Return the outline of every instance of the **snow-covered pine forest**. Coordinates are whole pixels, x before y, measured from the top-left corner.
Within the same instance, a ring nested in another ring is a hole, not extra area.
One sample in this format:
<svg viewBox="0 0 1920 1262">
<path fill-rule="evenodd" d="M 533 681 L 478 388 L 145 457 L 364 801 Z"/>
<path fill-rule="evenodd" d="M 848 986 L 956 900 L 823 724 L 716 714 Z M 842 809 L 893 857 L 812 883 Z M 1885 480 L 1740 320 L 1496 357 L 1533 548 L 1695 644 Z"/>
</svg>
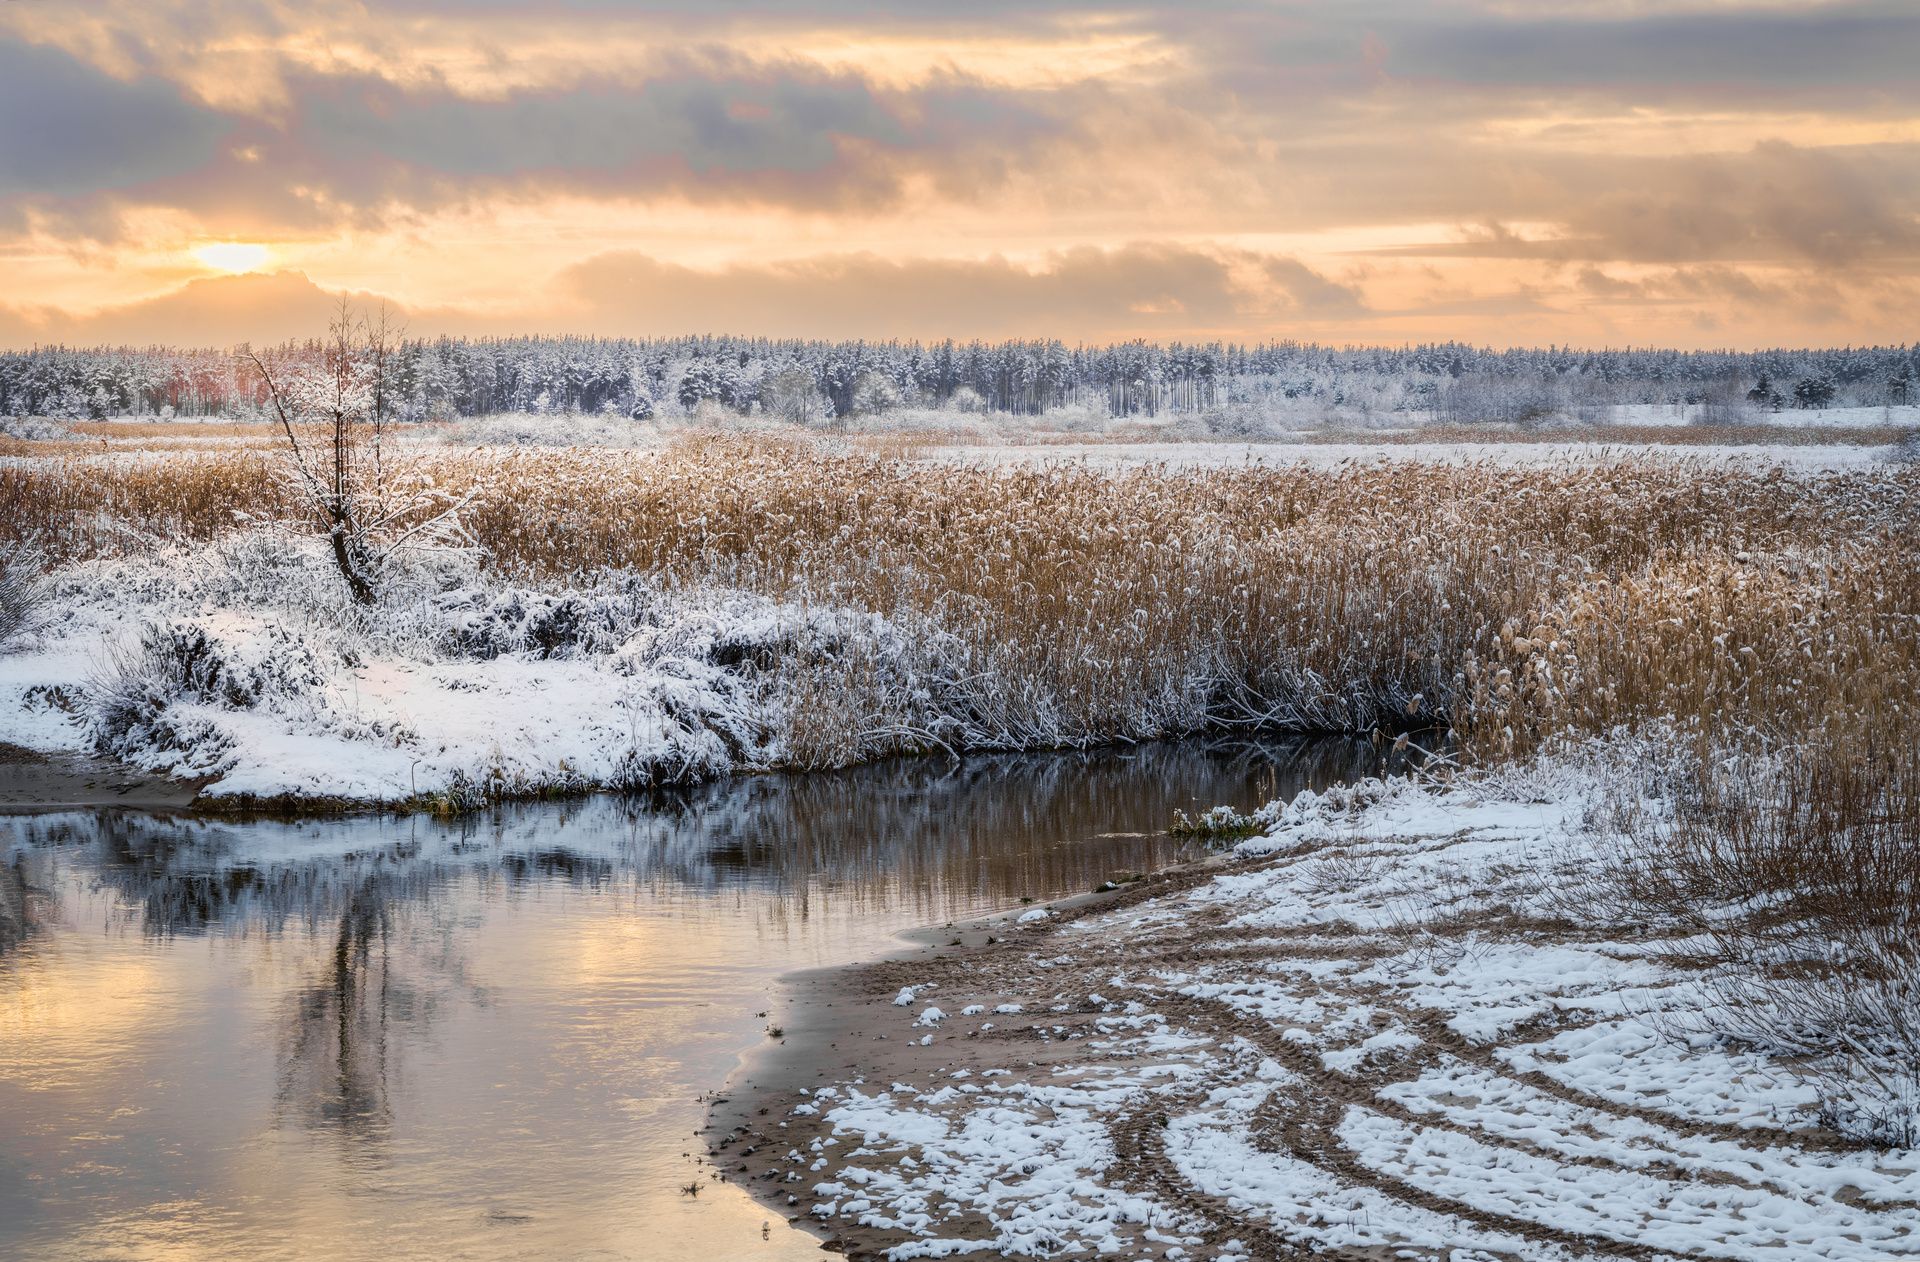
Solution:
<svg viewBox="0 0 1920 1262">
<path fill-rule="evenodd" d="M 1283 414 L 1367 416 L 1418 413 L 1446 422 L 1524 422 L 1555 414 L 1602 420 L 1607 408 L 1636 405 L 1721 406 L 1748 414 L 1804 408 L 1902 406 L 1916 402 L 1920 345 L 1748 351 L 1491 349 L 1451 342 L 1397 347 L 1331 347 L 1298 342 L 1069 346 L 1061 341 L 828 342 L 703 336 L 666 339 L 512 338 L 407 340 L 401 345 L 395 372 L 401 416 L 415 421 L 505 413 L 610 415 L 642 419 L 718 408 L 808 422 L 917 407 L 1033 415 L 1064 407 L 1117 417 L 1211 413 L 1225 426 Z M 259 414 L 267 395 L 243 350 L 55 347 L 0 353 L 0 415 L 82 420 L 126 416 L 250 418 Z M 318 352 L 317 345 L 280 347 L 283 353 Z"/>
</svg>

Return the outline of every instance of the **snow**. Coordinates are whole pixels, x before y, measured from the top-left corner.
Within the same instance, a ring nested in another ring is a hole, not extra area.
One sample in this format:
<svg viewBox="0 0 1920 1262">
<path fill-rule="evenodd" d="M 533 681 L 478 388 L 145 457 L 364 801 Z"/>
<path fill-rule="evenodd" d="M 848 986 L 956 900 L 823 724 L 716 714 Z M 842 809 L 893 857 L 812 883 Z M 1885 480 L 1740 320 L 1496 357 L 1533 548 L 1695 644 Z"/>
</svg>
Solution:
<svg viewBox="0 0 1920 1262">
<path fill-rule="evenodd" d="M 1491 464 L 1505 466 L 1558 466 L 1628 458 L 1652 458 L 1755 469 L 1778 468 L 1807 472 L 1842 470 L 1870 466 L 1884 460 L 1888 449 L 1850 444 L 1792 444 L 1689 446 L 1642 443 L 1547 442 L 1247 443 L 1225 442 L 1123 442 L 1055 443 L 1020 446 L 938 446 L 927 449 L 920 458 L 935 462 L 1007 467 L 1074 462 L 1099 469 L 1121 470 L 1146 466 L 1164 466 L 1173 469 L 1302 464 L 1322 468 L 1351 463 Z"/>
<path fill-rule="evenodd" d="M 816 607 L 801 609 L 729 590 L 668 595 L 636 579 L 604 575 L 595 587 L 554 593 L 517 590 L 456 565 L 405 577 L 410 585 L 369 614 L 351 607 L 319 549 L 258 530 L 205 545 L 84 563 L 53 576 L 60 617 L 0 655 L 0 739 L 45 753 L 97 749 L 164 777 L 205 778 L 207 797 L 345 799 L 373 804 L 444 794 L 471 801 L 551 789 L 576 790 L 698 780 L 777 759 L 776 698 L 763 678 L 732 665 L 748 652 L 814 639 L 863 638 L 884 655 L 892 642 L 884 619 Z"/>
<path fill-rule="evenodd" d="M 1685 1028 L 1698 998 L 1691 977 L 1662 951 L 1687 939 L 1594 923 L 1571 933 L 1501 927 L 1603 852 L 1589 808 L 1618 772 L 1590 759 L 1569 758 L 1434 789 L 1407 781 L 1349 786 L 1263 809 L 1264 834 L 1241 847 L 1250 864 L 1171 896 L 1049 928 L 971 986 L 963 959 L 944 980 L 943 1046 L 961 1047 L 1026 1007 L 1028 1024 L 995 1031 L 997 1068 L 931 1069 L 884 1092 L 846 1094 L 817 1119 L 848 1145 L 817 1187 L 816 1216 L 888 1229 L 894 1258 L 930 1257 L 986 1239 L 996 1256 L 1057 1254 L 1233 1256 L 1222 1235 L 1257 1233 L 1301 1249 L 1373 1251 L 1382 1256 L 1656 1257 L 1847 1260 L 1920 1257 L 1920 1152 L 1809 1142 L 1816 1096 L 1788 1064 Z M 1015 978 L 1025 977 L 1025 1005 L 993 1001 Z"/>
</svg>

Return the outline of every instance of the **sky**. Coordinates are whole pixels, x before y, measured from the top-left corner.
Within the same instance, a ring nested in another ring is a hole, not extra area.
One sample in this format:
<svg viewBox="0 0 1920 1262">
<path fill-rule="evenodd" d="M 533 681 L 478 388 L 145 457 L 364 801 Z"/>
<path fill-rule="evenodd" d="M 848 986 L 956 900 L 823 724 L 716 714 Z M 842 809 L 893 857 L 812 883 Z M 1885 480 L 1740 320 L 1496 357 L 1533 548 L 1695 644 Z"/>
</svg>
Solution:
<svg viewBox="0 0 1920 1262">
<path fill-rule="evenodd" d="M 1755 347 L 1910 342 L 1920 307 L 1920 5 L 1910 0 L 1020 0 L 663 0 L 380 0 L 9 0 L 0 6 L 0 344 L 269 342 L 321 332 L 335 295 L 391 306 L 415 335 L 531 333 L 1205 340 Z"/>
</svg>

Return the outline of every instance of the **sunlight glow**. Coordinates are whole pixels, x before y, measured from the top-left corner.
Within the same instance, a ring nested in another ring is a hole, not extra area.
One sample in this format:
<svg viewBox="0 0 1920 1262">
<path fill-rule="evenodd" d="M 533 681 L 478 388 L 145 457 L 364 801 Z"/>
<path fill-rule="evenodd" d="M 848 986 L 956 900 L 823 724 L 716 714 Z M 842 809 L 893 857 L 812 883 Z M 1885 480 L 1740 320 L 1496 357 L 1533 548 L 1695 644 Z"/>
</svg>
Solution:
<svg viewBox="0 0 1920 1262">
<path fill-rule="evenodd" d="M 266 246 L 254 243 L 216 242 L 194 247 L 191 252 L 194 258 L 206 266 L 229 273 L 244 273 L 256 270 L 268 260 L 269 252 Z"/>
</svg>

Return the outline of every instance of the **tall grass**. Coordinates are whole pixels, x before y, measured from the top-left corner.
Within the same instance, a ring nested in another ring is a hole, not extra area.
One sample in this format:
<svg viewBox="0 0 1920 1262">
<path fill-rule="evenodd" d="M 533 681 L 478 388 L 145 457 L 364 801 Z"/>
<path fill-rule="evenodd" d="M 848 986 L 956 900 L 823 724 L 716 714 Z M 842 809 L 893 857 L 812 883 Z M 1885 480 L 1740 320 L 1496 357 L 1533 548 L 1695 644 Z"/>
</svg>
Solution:
<svg viewBox="0 0 1920 1262">
<path fill-rule="evenodd" d="M 910 632 L 939 670 L 907 686 L 940 696 L 886 700 L 902 683 L 896 662 L 865 661 L 857 647 L 789 667 L 797 722 L 817 762 L 841 762 L 930 745 L 1062 746 L 1248 724 L 1312 732 L 1451 724 L 1469 753 L 1501 758 L 1658 716 L 1679 716 L 1705 741 L 1738 732 L 1787 743 L 1841 711 L 1877 731 L 1912 723 L 1920 669 L 1919 469 L 1895 466 L 1809 475 L 1733 472 L 1723 464 L 1622 459 L 1548 467 L 1399 463 L 1107 471 L 1071 463 L 998 470 L 911 464 L 794 441 L 693 436 L 658 452 L 583 449 L 445 452 L 431 468 L 442 487 L 478 489 L 462 518 L 495 570 L 513 581 L 578 584 L 610 571 L 640 572 L 671 588 L 734 587 L 799 603 L 883 614 Z M 271 459 L 245 451 L 122 462 L 70 459 L 0 463 L 1 537 L 34 535 L 57 561 L 129 549 L 148 539 L 200 539 L 283 512 Z"/>
<path fill-rule="evenodd" d="M 25 541 L 0 541 L 0 651 L 4 651 L 14 638 L 31 629 L 46 614 L 51 592 L 44 577 L 44 559 L 38 550 Z"/>
</svg>

